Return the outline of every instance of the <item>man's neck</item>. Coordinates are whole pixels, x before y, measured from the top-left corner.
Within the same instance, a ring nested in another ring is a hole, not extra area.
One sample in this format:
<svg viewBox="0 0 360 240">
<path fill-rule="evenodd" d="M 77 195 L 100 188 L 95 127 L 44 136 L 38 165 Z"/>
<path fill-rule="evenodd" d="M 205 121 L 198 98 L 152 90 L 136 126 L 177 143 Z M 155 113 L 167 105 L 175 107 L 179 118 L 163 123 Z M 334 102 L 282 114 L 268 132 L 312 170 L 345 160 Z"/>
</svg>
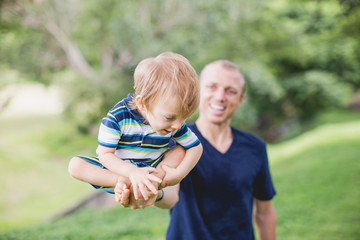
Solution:
<svg viewBox="0 0 360 240">
<path fill-rule="evenodd" d="M 230 123 L 215 124 L 208 121 L 203 121 L 199 118 L 196 122 L 196 125 L 198 129 L 204 138 L 215 148 L 219 151 L 223 153 L 224 153 L 229 149 L 231 145 L 233 140 L 233 136 L 231 128 L 229 124 Z"/>
</svg>

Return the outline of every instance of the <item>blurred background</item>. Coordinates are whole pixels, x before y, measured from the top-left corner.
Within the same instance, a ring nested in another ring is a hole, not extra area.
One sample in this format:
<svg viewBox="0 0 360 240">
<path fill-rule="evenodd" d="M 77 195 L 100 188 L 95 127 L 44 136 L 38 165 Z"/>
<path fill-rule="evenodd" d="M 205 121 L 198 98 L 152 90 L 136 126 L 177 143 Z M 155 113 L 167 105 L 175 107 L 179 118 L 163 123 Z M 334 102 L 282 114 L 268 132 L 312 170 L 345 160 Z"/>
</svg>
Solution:
<svg viewBox="0 0 360 240">
<path fill-rule="evenodd" d="M 167 211 L 151 208 L 133 211 L 115 206 L 110 207 L 99 204 L 92 208 L 87 207 L 60 219 L 56 218 L 95 192 L 91 187 L 71 178 L 67 172 L 68 161 L 74 155 L 81 154 L 94 155 L 97 144 L 97 129 L 102 118 L 114 104 L 132 92 L 132 74 L 139 61 L 168 50 L 184 55 L 199 73 L 205 64 L 218 59 L 228 59 L 239 65 L 248 83 L 245 102 L 237 112 L 232 125 L 262 137 L 268 144 L 272 171 L 277 193 L 274 202 L 278 215 L 278 239 L 360 239 L 360 205 L 360 89 L 360 2 L 356 0 L 272 0 L 229 0 L 225 1 L 155 0 L 122 1 L 108 0 L 99 1 L 91 0 L 0 0 L 0 239 L 163 239 L 169 219 Z M 196 113 L 189 121 L 196 120 Z"/>
</svg>

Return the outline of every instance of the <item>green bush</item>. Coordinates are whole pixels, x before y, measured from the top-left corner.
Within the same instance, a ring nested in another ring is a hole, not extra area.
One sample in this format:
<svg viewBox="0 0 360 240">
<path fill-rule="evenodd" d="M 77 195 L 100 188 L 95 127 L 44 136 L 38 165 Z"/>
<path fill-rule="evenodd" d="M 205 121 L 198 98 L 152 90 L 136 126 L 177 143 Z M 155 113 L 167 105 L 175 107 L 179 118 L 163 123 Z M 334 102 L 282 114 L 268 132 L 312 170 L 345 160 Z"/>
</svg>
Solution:
<svg viewBox="0 0 360 240">
<path fill-rule="evenodd" d="M 297 116 L 301 119 L 306 120 L 312 118 L 320 111 L 333 108 L 343 108 L 348 105 L 353 92 L 351 87 L 346 83 L 339 81 L 336 76 L 327 72 L 319 71 L 308 71 L 304 73 L 296 75 L 284 81 L 284 87 L 286 90 L 286 96 L 287 102 L 290 102 L 294 110 L 296 116 Z"/>
</svg>

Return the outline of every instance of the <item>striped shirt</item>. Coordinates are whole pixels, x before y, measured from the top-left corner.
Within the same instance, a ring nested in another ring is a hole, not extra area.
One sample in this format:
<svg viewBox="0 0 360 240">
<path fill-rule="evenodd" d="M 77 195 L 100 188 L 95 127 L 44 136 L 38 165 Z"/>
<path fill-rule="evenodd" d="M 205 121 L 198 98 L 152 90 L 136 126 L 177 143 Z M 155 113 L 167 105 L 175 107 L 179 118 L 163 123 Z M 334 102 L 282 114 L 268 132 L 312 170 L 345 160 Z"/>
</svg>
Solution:
<svg viewBox="0 0 360 240">
<path fill-rule="evenodd" d="M 130 162 L 140 167 L 148 166 L 155 167 L 162 159 L 165 153 L 168 149 L 170 140 L 172 139 L 186 149 L 199 145 L 200 143 L 195 134 L 184 124 L 180 129 L 163 136 L 158 135 L 136 109 L 131 109 L 129 105 L 131 101 L 131 96 L 129 93 L 128 97 L 117 103 L 108 113 L 101 123 L 98 136 L 98 144 L 105 147 L 112 148 L 116 148 L 115 155 L 122 159 Z"/>
</svg>

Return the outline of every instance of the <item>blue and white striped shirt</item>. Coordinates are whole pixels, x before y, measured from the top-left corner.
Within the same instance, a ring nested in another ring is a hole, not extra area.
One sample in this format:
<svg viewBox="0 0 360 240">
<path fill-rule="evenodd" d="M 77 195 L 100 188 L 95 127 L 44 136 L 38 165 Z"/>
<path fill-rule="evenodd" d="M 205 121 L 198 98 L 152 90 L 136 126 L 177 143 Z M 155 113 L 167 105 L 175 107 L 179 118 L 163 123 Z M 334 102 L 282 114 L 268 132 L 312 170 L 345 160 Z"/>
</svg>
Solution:
<svg viewBox="0 0 360 240">
<path fill-rule="evenodd" d="M 105 118 L 103 118 L 99 131 L 98 138 L 98 144 L 105 147 L 116 148 L 115 155 L 124 160 L 129 161 L 140 167 L 148 166 L 155 167 L 162 159 L 165 153 L 168 149 L 170 140 L 172 139 L 186 149 L 199 145 L 200 143 L 196 136 L 185 124 L 178 130 L 163 136 L 158 135 L 140 114 L 136 109 L 131 109 L 129 105 L 131 101 L 131 96 L 129 93 L 128 97 L 119 102 L 110 110 Z"/>
</svg>

